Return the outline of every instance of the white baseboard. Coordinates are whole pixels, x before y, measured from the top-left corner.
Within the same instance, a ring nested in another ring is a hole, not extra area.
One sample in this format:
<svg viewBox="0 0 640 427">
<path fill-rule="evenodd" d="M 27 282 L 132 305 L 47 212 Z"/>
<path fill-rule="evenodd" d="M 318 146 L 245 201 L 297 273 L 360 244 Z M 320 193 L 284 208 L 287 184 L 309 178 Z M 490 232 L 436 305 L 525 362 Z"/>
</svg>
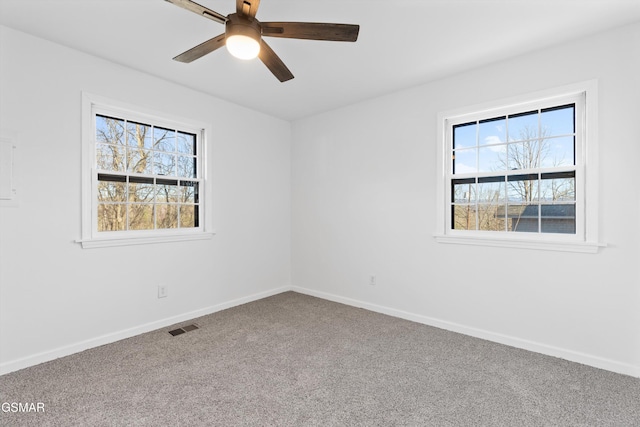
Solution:
<svg viewBox="0 0 640 427">
<path fill-rule="evenodd" d="M 618 373 L 640 378 L 640 367 L 584 353 L 553 346 L 519 338 L 463 325 L 452 322 L 395 309 L 337 295 L 296 286 L 292 286 L 291 290 L 300 293 L 384 314 L 455 332 L 543 354 L 594 367 Z"/>
<path fill-rule="evenodd" d="M 292 290 L 290 286 L 286 286 L 232 300 L 212 306 L 163 319 L 138 326 L 93 338 L 69 345 L 0 364 L 0 375 L 5 374 L 32 366 L 76 353 L 92 348 L 111 343 L 179 323 L 227 309 L 236 306 L 261 299 L 284 292 Z"/>
</svg>

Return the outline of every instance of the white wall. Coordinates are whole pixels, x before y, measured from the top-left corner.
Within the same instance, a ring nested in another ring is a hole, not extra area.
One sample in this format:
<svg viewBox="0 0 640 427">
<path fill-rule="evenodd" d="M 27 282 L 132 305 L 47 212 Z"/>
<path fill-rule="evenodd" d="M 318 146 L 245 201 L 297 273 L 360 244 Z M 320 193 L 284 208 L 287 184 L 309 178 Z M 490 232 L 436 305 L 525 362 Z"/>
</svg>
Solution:
<svg viewBox="0 0 640 427">
<path fill-rule="evenodd" d="M 276 292 L 290 287 L 290 124 L 96 58 L 4 27 L 0 27 L 0 134 L 13 137 L 18 146 L 19 206 L 0 208 L 0 374 L 69 353 Z M 81 238 L 81 91 L 86 91 L 127 103 L 212 124 L 214 132 L 208 165 L 212 168 L 214 224 L 217 233 L 212 240 L 83 250 L 74 240 Z M 169 297 L 157 299 L 157 284 L 169 285 Z"/>
<path fill-rule="evenodd" d="M 292 168 L 292 281 L 297 290 L 308 293 L 632 375 L 640 376 L 640 282 L 638 273 L 640 225 L 640 200 L 636 175 L 640 152 L 637 128 L 640 96 L 640 28 L 638 24 L 464 73 L 446 79 L 293 123 Z M 610 245 L 596 254 L 585 254 L 440 244 L 432 238 L 436 228 L 436 116 L 439 112 L 589 80 L 599 79 L 600 240 Z M 369 286 L 369 275 L 377 275 L 377 285 Z"/>
<path fill-rule="evenodd" d="M 640 24 L 466 73 L 291 124 L 0 26 L 0 135 L 13 137 L 19 148 L 19 206 L 0 208 L 0 373 L 19 368 L 287 289 L 293 289 L 634 375 L 640 376 L 640 278 L 638 273 L 640 196 L 634 184 L 635 161 L 640 153 L 635 125 L 638 120 Z M 435 227 L 436 116 L 437 112 L 586 80 L 599 78 L 601 239 L 610 246 L 594 255 L 437 244 L 432 237 Z M 209 164 L 213 169 L 215 234 L 213 240 L 85 250 L 73 241 L 80 238 L 81 90 L 212 124 L 216 130 Z M 169 283 L 169 298 L 157 300 L 156 284 Z M 377 286 L 367 285 L 370 274 L 377 275 Z M 550 266 L 539 272 L 531 265 Z M 244 126 L 247 116 L 255 125 Z M 165 266 L 183 265 L 182 271 Z"/>
</svg>

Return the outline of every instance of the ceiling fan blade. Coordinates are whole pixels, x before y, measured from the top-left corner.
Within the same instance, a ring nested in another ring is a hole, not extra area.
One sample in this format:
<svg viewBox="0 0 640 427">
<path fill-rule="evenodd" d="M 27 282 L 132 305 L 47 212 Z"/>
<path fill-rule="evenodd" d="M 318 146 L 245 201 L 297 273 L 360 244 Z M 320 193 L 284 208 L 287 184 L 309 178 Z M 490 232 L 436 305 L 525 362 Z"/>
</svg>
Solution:
<svg viewBox="0 0 640 427">
<path fill-rule="evenodd" d="M 264 40 L 261 40 L 260 52 L 259 53 L 259 58 L 276 77 L 280 82 L 284 82 L 292 79 L 295 77 L 293 75 L 283 62 Z"/>
<path fill-rule="evenodd" d="M 285 22 L 261 22 L 263 36 L 288 38 L 335 41 L 344 41 L 355 42 L 357 39 L 360 25 L 323 23 Z"/>
<path fill-rule="evenodd" d="M 236 12 L 241 15 L 244 15 L 250 18 L 255 18 L 260 2 L 260 0 L 236 0 Z"/>
<path fill-rule="evenodd" d="M 212 52 L 220 47 L 225 45 L 225 34 L 222 34 L 206 41 L 195 47 L 188 50 L 173 58 L 173 60 L 185 63 L 189 63 L 207 54 Z"/>
<path fill-rule="evenodd" d="M 205 7 L 199 4 L 189 0 L 165 0 L 168 2 L 185 9 L 193 12 L 200 15 L 217 22 L 224 24 L 227 20 L 226 16 Z"/>
</svg>

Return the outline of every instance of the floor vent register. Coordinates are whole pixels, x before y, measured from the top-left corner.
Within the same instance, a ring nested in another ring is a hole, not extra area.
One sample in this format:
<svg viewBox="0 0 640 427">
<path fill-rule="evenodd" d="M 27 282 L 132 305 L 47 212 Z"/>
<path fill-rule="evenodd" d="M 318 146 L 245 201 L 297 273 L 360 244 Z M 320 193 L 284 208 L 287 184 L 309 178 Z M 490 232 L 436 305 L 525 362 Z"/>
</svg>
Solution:
<svg viewBox="0 0 640 427">
<path fill-rule="evenodd" d="M 195 330 L 200 328 L 195 324 L 191 324 L 186 326 L 169 331 L 169 332 L 172 336 L 176 336 L 182 334 Z"/>
</svg>

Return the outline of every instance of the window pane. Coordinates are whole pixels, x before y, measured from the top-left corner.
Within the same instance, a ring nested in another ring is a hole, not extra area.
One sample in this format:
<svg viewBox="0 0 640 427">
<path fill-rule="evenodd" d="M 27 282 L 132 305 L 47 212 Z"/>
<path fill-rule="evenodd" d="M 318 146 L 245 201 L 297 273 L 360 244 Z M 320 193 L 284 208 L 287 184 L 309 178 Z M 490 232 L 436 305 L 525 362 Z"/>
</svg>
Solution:
<svg viewBox="0 0 640 427">
<path fill-rule="evenodd" d="M 452 181 L 453 187 L 452 201 L 456 203 L 467 203 L 476 204 L 476 187 L 475 180 L 471 180 L 456 180 Z"/>
<path fill-rule="evenodd" d="M 453 172 L 458 174 L 463 173 L 473 173 L 477 172 L 476 155 L 477 150 L 475 148 L 471 149 L 458 150 L 454 151 L 453 168 Z"/>
<path fill-rule="evenodd" d="M 158 179 L 156 187 L 157 190 L 156 195 L 156 202 L 161 203 L 177 203 L 179 198 L 179 189 L 177 181 L 162 180 Z"/>
<path fill-rule="evenodd" d="M 494 179 L 490 181 L 488 180 L 483 182 L 482 178 L 479 179 L 478 186 L 478 199 L 479 203 L 492 204 L 496 205 L 503 204 L 506 198 L 504 177 L 500 177 L 499 180 Z"/>
<path fill-rule="evenodd" d="M 151 126 L 143 124 L 132 122 L 127 122 L 127 144 L 131 147 L 135 147 L 149 149 L 153 148 L 153 139 L 152 137 Z"/>
<path fill-rule="evenodd" d="M 567 204 L 565 205 L 541 205 L 541 231 L 547 233 L 554 233 L 575 234 L 576 230 L 575 217 L 575 204 Z"/>
<path fill-rule="evenodd" d="M 197 227 L 196 216 L 196 211 L 199 206 L 193 205 L 180 205 L 180 228 L 190 228 Z"/>
<path fill-rule="evenodd" d="M 504 205 L 498 204 L 478 204 L 478 229 L 488 231 L 505 231 L 505 212 Z"/>
<path fill-rule="evenodd" d="M 102 181 L 98 181 L 98 202 L 126 202 L 126 182 Z"/>
<path fill-rule="evenodd" d="M 574 165 L 575 163 L 574 146 L 574 136 L 566 137 L 550 138 L 543 140 L 541 147 L 541 167 L 552 167 Z"/>
<path fill-rule="evenodd" d="M 462 206 L 460 205 L 453 205 L 452 208 L 452 228 L 459 230 L 475 230 L 476 228 L 475 206 L 471 205 Z"/>
<path fill-rule="evenodd" d="M 191 178 L 196 178 L 196 158 L 189 156 L 190 157 L 184 156 L 178 156 L 178 176 L 182 177 Z"/>
<path fill-rule="evenodd" d="M 96 141 L 102 143 L 107 143 L 111 144 L 124 145 L 124 120 L 107 117 L 106 116 L 96 115 Z"/>
<path fill-rule="evenodd" d="M 480 172 L 503 171 L 506 169 L 506 157 L 507 149 L 506 145 L 480 147 L 478 150 L 478 169 Z"/>
<path fill-rule="evenodd" d="M 479 145 L 496 144 L 506 142 L 506 119 L 502 117 L 484 120 L 479 123 L 479 132 L 478 143 Z"/>
<path fill-rule="evenodd" d="M 126 229 L 126 204 L 110 204 L 98 203 L 98 212 L 97 216 L 98 224 L 97 229 L 102 232 L 105 231 L 121 231 Z"/>
<path fill-rule="evenodd" d="M 575 109 L 573 105 L 570 105 L 542 110 L 540 118 L 541 122 L 541 128 L 545 135 L 549 136 L 566 135 L 573 135 L 575 131 L 574 120 L 574 111 Z"/>
<path fill-rule="evenodd" d="M 453 147 L 454 149 L 471 147 L 475 147 L 477 144 L 477 126 L 476 121 L 472 123 L 462 124 L 453 126 Z"/>
<path fill-rule="evenodd" d="M 508 159 L 508 170 L 532 169 L 540 167 L 540 144 L 538 140 L 525 141 L 527 142 L 509 144 L 507 149 Z"/>
<path fill-rule="evenodd" d="M 181 194 L 180 198 L 182 203 L 199 203 L 198 193 L 199 185 L 197 182 L 180 181 L 181 190 Z"/>
<path fill-rule="evenodd" d="M 134 230 L 154 229 L 154 219 L 153 217 L 154 209 L 152 204 L 129 204 L 129 229 Z"/>
<path fill-rule="evenodd" d="M 157 175 L 166 175 L 175 176 L 176 172 L 175 155 L 161 152 L 153 152 L 154 166 L 154 173 Z"/>
<path fill-rule="evenodd" d="M 537 138 L 538 136 L 538 112 L 536 111 L 508 116 L 508 135 L 509 141 L 519 141 Z"/>
<path fill-rule="evenodd" d="M 97 144 L 96 151 L 96 156 L 97 168 L 108 171 L 112 171 L 123 172 L 125 167 L 125 147 L 117 145 Z"/>
<path fill-rule="evenodd" d="M 129 147 L 127 153 L 128 151 L 127 171 L 135 173 L 144 174 L 151 174 L 152 172 L 151 151 L 143 148 Z"/>
<path fill-rule="evenodd" d="M 152 202 L 154 195 L 154 186 L 151 179 L 150 182 L 136 182 L 132 178 L 129 187 L 129 201 L 134 202 Z"/>
<path fill-rule="evenodd" d="M 462 125 L 455 125 L 453 128 L 453 149 L 462 148 L 475 147 L 477 139 L 478 125 L 474 122 L 472 123 L 466 123 Z"/>
<path fill-rule="evenodd" d="M 512 203 L 514 202 L 518 203 L 528 203 L 537 202 L 538 198 L 538 181 L 536 175 L 519 175 L 517 176 L 509 176 L 508 179 L 507 193 L 508 201 Z"/>
<path fill-rule="evenodd" d="M 548 174 L 543 174 L 540 183 L 540 199 L 544 201 L 552 201 L 556 202 L 561 201 L 575 201 L 575 172 L 566 172 L 568 173 Z"/>
<path fill-rule="evenodd" d="M 176 228 L 178 227 L 178 206 L 174 204 L 160 204 L 156 206 L 156 217 L 157 228 L 161 229 Z"/>
<path fill-rule="evenodd" d="M 177 148 L 179 153 L 194 155 L 196 155 L 196 137 L 194 134 L 190 134 L 181 132 L 177 132 Z"/>
<path fill-rule="evenodd" d="M 522 232 L 539 232 L 538 221 L 538 210 L 539 206 L 536 204 L 508 204 L 507 209 L 508 225 L 509 231 Z"/>
<path fill-rule="evenodd" d="M 174 153 L 176 149 L 176 144 L 175 131 L 158 127 L 154 127 L 154 150 L 168 152 Z"/>
</svg>

